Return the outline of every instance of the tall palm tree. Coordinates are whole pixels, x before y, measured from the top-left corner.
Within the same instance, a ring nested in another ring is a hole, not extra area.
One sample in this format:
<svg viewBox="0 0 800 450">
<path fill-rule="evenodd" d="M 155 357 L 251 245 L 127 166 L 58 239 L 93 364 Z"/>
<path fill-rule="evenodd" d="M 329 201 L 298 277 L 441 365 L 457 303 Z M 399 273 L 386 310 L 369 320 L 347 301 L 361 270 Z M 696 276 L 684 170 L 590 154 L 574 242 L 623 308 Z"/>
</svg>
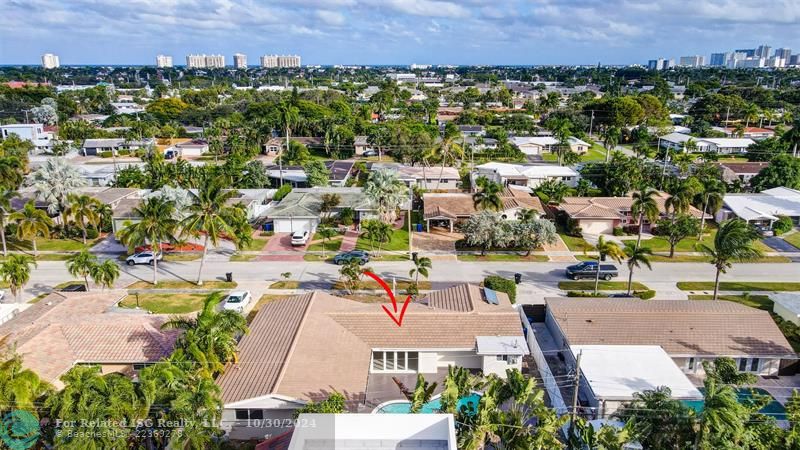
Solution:
<svg viewBox="0 0 800 450">
<path fill-rule="evenodd" d="M 621 131 L 618 127 L 610 126 L 605 129 L 602 136 L 603 140 L 603 145 L 606 150 L 605 158 L 605 162 L 608 163 L 610 158 L 610 152 L 615 149 L 619 142 L 621 138 Z"/>
<path fill-rule="evenodd" d="M 463 159 L 464 155 L 463 147 L 456 142 L 461 137 L 456 128 L 454 132 L 448 130 L 440 143 L 432 149 L 434 157 L 440 161 L 441 165 L 436 187 L 438 189 L 442 179 L 445 166 L 449 164 L 453 164 L 456 160 Z"/>
<path fill-rule="evenodd" d="M 480 177 L 476 182 L 479 188 L 477 192 L 473 194 L 473 202 L 476 208 L 477 209 L 498 211 L 498 210 L 502 209 L 503 204 L 500 196 L 502 192 L 503 188 L 500 184 L 491 181 L 484 177 Z"/>
<path fill-rule="evenodd" d="M 698 429 L 696 433 L 695 448 L 706 450 L 714 449 L 729 445 L 733 448 L 739 448 L 738 443 L 745 431 L 745 422 L 748 416 L 746 408 L 739 400 L 735 387 L 721 382 L 714 377 L 707 377 L 704 381 L 704 397 L 703 408 L 698 417 Z"/>
<path fill-rule="evenodd" d="M 12 294 L 15 298 L 19 303 L 21 291 L 30 279 L 31 268 L 37 265 L 34 259 L 27 255 L 21 254 L 10 254 L 4 261 L 0 263 L 0 279 L 7 283 Z"/>
<path fill-rule="evenodd" d="M 326 242 L 330 241 L 334 237 L 338 235 L 338 233 L 335 229 L 325 226 L 327 227 L 321 227 L 317 229 L 317 235 L 319 235 L 323 242 L 322 249 L 323 255 L 323 259 L 326 259 Z"/>
<path fill-rule="evenodd" d="M 90 274 L 94 282 L 104 288 L 111 288 L 120 275 L 120 269 L 117 263 L 112 260 L 106 260 L 101 263 L 94 264 L 90 269 Z"/>
<path fill-rule="evenodd" d="M 31 175 L 31 184 L 37 193 L 38 199 L 48 203 L 48 212 L 53 215 L 60 214 L 63 226 L 67 224 L 66 212 L 68 204 L 68 197 L 81 187 L 85 186 L 87 182 L 77 168 L 67 163 L 64 158 L 58 157 L 54 158 L 48 158 L 44 164 Z"/>
<path fill-rule="evenodd" d="M 632 216 L 636 217 L 638 221 L 638 234 L 636 245 L 639 248 L 641 240 L 645 218 L 652 223 L 656 221 L 660 213 L 658 204 L 654 197 L 660 197 L 660 193 L 656 190 L 651 188 L 648 188 L 635 192 L 631 195 L 633 199 L 631 209 Z"/>
<path fill-rule="evenodd" d="M 234 211 L 235 207 L 228 205 L 228 201 L 238 194 L 237 190 L 223 189 L 222 184 L 218 179 L 204 181 L 194 198 L 194 202 L 189 206 L 188 216 L 181 222 L 180 226 L 184 233 L 196 238 L 204 234 L 203 250 L 198 272 L 197 285 L 202 285 L 202 273 L 208 250 L 209 240 L 215 248 L 219 245 L 219 240 L 224 236 L 234 237 L 233 220 L 236 214 Z"/>
<path fill-rule="evenodd" d="M 598 237 L 598 242 L 595 247 L 595 248 L 598 253 L 597 268 L 595 280 L 594 293 L 597 294 L 599 286 L 600 272 L 601 262 L 607 258 L 611 258 L 619 263 L 625 256 L 624 251 L 614 241 L 606 241 L 602 235 Z"/>
<path fill-rule="evenodd" d="M 34 372 L 29 369 L 23 368 L 22 358 L 16 354 L 12 354 L 11 357 L 0 364 L 0 401 L 4 405 L 14 405 L 15 408 L 30 411 L 36 411 L 43 398 L 53 392 L 52 386 L 42 379 Z"/>
<path fill-rule="evenodd" d="M 215 441 L 215 437 L 218 431 L 223 407 L 221 399 L 221 390 L 212 378 L 200 377 L 196 382 L 188 384 L 186 389 L 180 391 L 170 404 L 171 414 L 183 425 L 179 433 L 174 433 L 169 442 L 169 448 L 184 449 L 193 449 L 210 448 Z M 194 420 L 184 420 L 191 416 Z"/>
<path fill-rule="evenodd" d="M 692 183 L 684 182 L 679 185 L 677 190 L 670 197 L 665 200 L 665 209 L 672 209 L 672 218 L 673 222 L 678 214 L 686 214 L 691 206 L 692 200 L 697 193 L 697 187 Z"/>
<path fill-rule="evenodd" d="M 719 180 L 714 180 L 705 187 L 705 191 L 703 195 L 703 204 L 700 228 L 698 234 L 698 240 L 702 239 L 702 235 L 704 230 L 706 214 L 710 213 L 713 217 L 721 208 L 726 190 L 725 184 Z"/>
<path fill-rule="evenodd" d="M 759 238 L 758 232 L 745 221 L 738 219 L 722 221 L 714 238 L 713 247 L 699 242 L 696 247 L 711 259 L 710 263 L 714 265 L 716 269 L 713 299 L 717 301 L 720 278 L 720 274 L 726 273 L 728 268 L 732 268 L 733 262 L 757 258 L 763 254 L 760 250 L 752 246 L 753 242 Z"/>
<path fill-rule="evenodd" d="M 82 231 L 82 240 L 85 245 L 87 241 L 87 225 L 99 226 L 100 218 L 97 205 L 101 203 L 96 199 L 84 194 L 82 195 L 70 194 L 68 197 L 68 203 L 66 213 L 67 216 L 71 216 L 78 224 Z"/>
<path fill-rule="evenodd" d="M 639 268 L 643 265 L 652 271 L 652 268 L 649 257 L 653 253 L 649 247 L 637 247 L 626 241 L 624 251 L 628 258 L 627 260 L 627 264 L 629 271 L 629 276 L 627 288 L 627 294 L 630 296 L 632 288 L 633 273 L 635 268 Z"/>
<path fill-rule="evenodd" d="M 288 102 L 281 102 L 278 106 L 279 121 L 285 132 L 285 141 L 286 151 L 289 151 L 291 129 L 300 121 L 299 112 L 297 107 Z M 281 151 L 278 157 L 279 165 L 280 186 L 283 186 L 283 175 L 282 166 L 283 152 Z"/>
<path fill-rule="evenodd" d="M 371 173 L 363 189 L 366 196 L 371 202 L 377 211 L 381 220 L 388 223 L 393 223 L 397 218 L 397 209 L 409 200 L 409 192 L 408 188 L 397 176 L 394 172 L 383 170 L 378 170 Z"/>
<path fill-rule="evenodd" d="M 34 254 L 34 258 L 38 256 L 37 239 L 40 235 L 44 237 L 48 236 L 53 223 L 45 211 L 40 210 L 35 207 L 33 201 L 29 201 L 22 209 L 11 214 L 10 219 L 17 223 L 17 238 L 21 240 L 31 240 Z"/>
<path fill-rule="evenodd" d="M 97 257 L 85 249 L 80 252 L 73 254 L 66 260 L 66 266 L 69 273 L 75 277 L 80 277 L 84 279 L 86 290 L 90 292 L 90 286 L 88 280 L 89 277 L 97 263 Z"/>
<path fill-rule="evenodd" d="M 429 269 L 432 269 L 432 262 L 430 258 L 426 257 L 418 257 L 414 262 L 414 267 L 409 272 L 409 276 L 415 277 L 415 285 L 419 286 L 418 285 L 418 280 L 420 275 L 426 278 L 430 277 L 429 276 Z"/>
<path fill-rule="evenodd" d="M 178 227 L 178 222 L 175 218 L 175 207 L 173 203 L 159 196 L 153 196 L 142 201 L 140 205 L 132 210 L 132 216 L 141 218 L 138 222 L 132 223 L 118 231 L 117 238 L 131 249 L 141 245 L 149 244 L 153 253 L 153 284 L 156 285 L 158 280 L 157 272 L 158 268 L 158 258 L 154 256 L 161 252 L 161 243 L 173 241 Z"/>
<path fill-rule="evenodd" d="M 0 187 L 0 239 L 2 242 L 3 257 L 8 255 L 7 248 L 6 235 L 5 231 L 12 211 L 11 200 L 17 196 L 17 192 L 4 187 Z"/>
<path fill-rule="evenodd" d="M 539 215 L 538 211 L 534 209 L 523 208 L 517 212 L 516 216 L 519 221 L 523 223 L 530 223 L 537 219 Z"/>
</svg>

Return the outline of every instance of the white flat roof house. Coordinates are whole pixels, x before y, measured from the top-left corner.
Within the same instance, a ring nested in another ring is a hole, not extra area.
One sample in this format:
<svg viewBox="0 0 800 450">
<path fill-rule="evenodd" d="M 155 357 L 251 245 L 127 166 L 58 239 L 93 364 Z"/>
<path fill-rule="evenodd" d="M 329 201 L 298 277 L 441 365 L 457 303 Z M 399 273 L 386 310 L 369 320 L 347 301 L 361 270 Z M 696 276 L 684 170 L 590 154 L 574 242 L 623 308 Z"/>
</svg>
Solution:
<svg viewBox="0 0 800 450">
<path fill-rule="evenodd" d="M 511 142 L 520 149 L 521 152 L 527 155 L 540 155 L 545 152 L 553 152 L 560 142 L 555 138 L 551 136 L 518 136 L 512 138 Z M 569 137 L 570 146 L 572 151 L 579 153 L 583 153 L 589 150 L 590 144 L 575 137 Z"/>
<path fill-rule="evenodd" d="M 696 145 L 696 150 L 700 152 L 710 152 L 727 154 L 730 153 L 741 153 L 746 152 L 749 146 L 755 144 L 754 140 L 747 138 L 699 138 L 682 133 L 674 132 L 660 137 L 659 140 L 661 147 L 685 152 L 687 144 L 691 139 Z"/>
<path fill-rule="evenodd" d="M 20 139 L 30 141 L 34 146 L 37 151 L 43 151 L 49 148 L 54 137 L 52 132 L 44 131 L 44 125 L 40 124 L 9 124 L 7 125 L 0 125 L 0 138 L 5 139 L 13 134 L 17 135 Z"/>
<path fill-rule="evenodd" d="M 580 177 L 579 173 L 570 167 L 560 166 L 553 164 L 527 165 L 493 162 L 488 163 L 476 166 L 476 172 L 473 173 L 473 178 L 476 179 L 483 176 L 493 181 L 506 185 L 515 185 L 526 186 L 536 189 L 542 182 L 550 180 L 560 181 L 574 187 Z"/>
<path fill-rule="evenodd" d="M 788 216 L 796 223 L 800 223 L 800 191 L 784 187 L 778 187 L 751 194 L 726 194 L 723 199 L 723 207 L 717 214 L 716 219 L 720 221 L 733 217 L 737 217 L 750 223 L 758 225 L 771 226 L 774 221 L 778 220 L 779 216 Z"/>
<path fill-rule="evenodd" d="M 672 398 L 680 400 L 703 400 L 703 394 L 699 391 L 661 346 L 655 345 L 572 345 L 571 350 L 574 358 L 581 353 L 581 392 L 593 410 L 595 418 L 604 418 L 610 416 L 624 403 L 634 399 L 634 394 L 664 386 L 670 389 Z"/>
<path fill-rule="evenodd" d="M 396 173 L 397 177 L 409 187 L 416 185 L 423 189 L 430 190 L 451 191 L 458 190 L 461 179 L 458 169 L 454 167 L 428 166 L 411 166 L 395 163 L 381 163 L 375 162 L 370 167 L 371 171 L 386 170 Z"/>
<path fill-rule="evenodd" d="M 454 418 L 452 414 L 300 414 L 297 420 L 297 425 L 293 430 L 288 450 L 341 449 L 365 449 L 385 450 L 404 449 L 427 450 L 457 450 Z"/>
</svg>

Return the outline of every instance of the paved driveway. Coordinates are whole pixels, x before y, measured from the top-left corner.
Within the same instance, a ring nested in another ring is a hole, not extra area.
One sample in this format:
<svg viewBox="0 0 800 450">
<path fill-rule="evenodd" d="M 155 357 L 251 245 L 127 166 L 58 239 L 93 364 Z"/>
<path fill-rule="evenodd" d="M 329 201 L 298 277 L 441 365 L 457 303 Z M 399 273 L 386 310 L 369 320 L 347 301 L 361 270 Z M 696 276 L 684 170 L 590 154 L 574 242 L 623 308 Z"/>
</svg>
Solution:
<svg viewBox="0 0 800 450">
<path fill-rule="evenodd" d="M 303 261 L 303 257 L 311 240 L 304 246 L 291 246 L 291 233 L 275 233 L 269 240 L 265 246 L 260 256 L 256 259 L 259 261 Z"/>
<path fill-rule="evenodd" d="M 762 240 L 766 245 L 775 250 L 781 252 L 787 252 L 796 253 L 800 254 L 800 250 L 782 239 L 778 237 L 767 237 Z"/>
</svg>

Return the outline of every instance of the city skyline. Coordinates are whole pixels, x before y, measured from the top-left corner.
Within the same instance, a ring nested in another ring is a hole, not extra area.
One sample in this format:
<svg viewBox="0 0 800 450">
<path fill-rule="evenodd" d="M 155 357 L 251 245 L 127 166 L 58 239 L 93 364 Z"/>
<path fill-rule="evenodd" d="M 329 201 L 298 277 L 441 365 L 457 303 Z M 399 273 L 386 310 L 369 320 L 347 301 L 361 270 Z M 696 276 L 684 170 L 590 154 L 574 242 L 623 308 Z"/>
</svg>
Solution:
<svg viewBox="0 0 800 450">
<path fill-rule="evenodd" d="M 38 64 L 43 53 L 59 54 L 62 65 L 102 64 L 117 65 L 152 65 L 156 54 L 171 55 L 177 63 L 190 53 L 221 54 L 230 59 L 235 52 L 251 55 L 249 63 L 262 54 L 301 54 L 304 65 L 354 64 L 371 65 L 388 64 L 516 64 L 523 65 L 644 64 L 655 56 L 705 55 L 732 49 L 756 47 L 764 43 L 777 47 L 800 48 L 800 30 L 790 25 L 800 21 L 800 10 L 789 1 L 727 3 L 703 0 L 687 5 L 667 1 L 657 5 L 622 0 L 600 3 L 590 0 L 511 2 L 500 7 L 484 0 L 462 2 L 442 1 L 304 0 L 300 2 L 274 2 L 265 6 L 242 0 L 210 2 L 180 1 L 166 5 L 161 2 L 139 2 L 134 5 L 105 2 L 65 4 L 48 0 L 30 3 L 6 2 L 7 25 L 0 32 L 0 64 Z M 99 24 L 89 29 L 83 25 L 88 22 Z"/>
</svg>

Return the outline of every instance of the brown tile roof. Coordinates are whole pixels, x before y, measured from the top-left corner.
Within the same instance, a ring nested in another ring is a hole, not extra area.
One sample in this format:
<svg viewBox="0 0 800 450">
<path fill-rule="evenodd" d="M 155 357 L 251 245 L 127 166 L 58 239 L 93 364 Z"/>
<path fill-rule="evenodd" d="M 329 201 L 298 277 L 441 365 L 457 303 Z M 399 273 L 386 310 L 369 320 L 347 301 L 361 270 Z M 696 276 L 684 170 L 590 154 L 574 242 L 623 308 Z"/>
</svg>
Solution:
<svg viewBox="0 0 800 450">
<path fill-rule="evenodd" d="M 521 335 L 520 319 L 505 295 L 499 295 L 500 305 L 490 305 L 483 300 L 480 287 L 474 286 L 458 286 L 429 296 L 425 299 L 409 305 L 402 326 L 398 327 L 386 316 L 379 304 L 365 304 L 319 292 L 269 302 L 259 311 L 251 326 L 251 332 L 242 338 L 238 363 L 231 366 L 218 381 L 221 387 L 223 402 L 227 404 L 271 394 L 301 399 L 319 400 L 335 389 L 353 402 L 363 402 L 365 394 L 372 348 L 421 349 L 452 348 L 466 349 L 475 348 L 476 336 Z"/>
<path fill-rule="evenodd" d="M 760 172 L 764 168 L 769 166 L 770 162 L 749 162 L 731 163 L 727 162 L 725 163 L 719 163 L 719 165 L 723 167 L 728 169 L 737 174 L 751 174 Z"/>
<path fill-rule="evenodd" d="M 563 210 L 573 218 L 621 218 L 626 213 L 630 212 L 633 202 L 633 198 L 629 196 L 625 197 L 565 197 L 559 205 L 559 209 Z M 655 199 L 659 210 L 662 215 L 668 214 L 665 203 L 671 196 L 668 193 L 662 192 Z M 689 214 L 698 218 L 702 217 L 701 211 L 690 205 Z"/>
<path fill-rule="evenodd" d="M 23 358 L 24 365 L 37 373 L 42 378 L 60 387 L 59 377 L 76 363 L 128 364 L 133 363 L 155 362 L 171 353 L 178 333 L 174 331 L 161 331 L 159 326 L 167 320 L 167 316 L 113 311 L 114 305 L 127 294 L 123 291 L 68 293 L 53 293 L 21 312 L 12 320 L 0 325 L 0 335 L 6 345 L 15 346 L 17 351 Z"/>
<path fill-rule="evenodd" d="M 423 193 L 424 211 L 424 219 L 432 218 L 443 217 L 454 218 L 467 218 L 477 213 L 472 194 L 466 193 Z M 541 213 L 544 212 L 544 207 L 539 199 L 522 190 L 512 189 L 506 187 L 500 195 L 500 199 L 503 205 L 504 210 L 516 209 L 518 208 L 535 209 Z"/>
<path fill-rule="evenodd" d="M 607 299 L 583 299 L 549 298 L 547 302 L 547 307 L 571 345 L 660 345 L 669 355 L 759 356 L 794 357 L 795 353 L 786 339 L 774 322 L 768 312 L 725 301 L 639 300 Z"/>
</svg>

